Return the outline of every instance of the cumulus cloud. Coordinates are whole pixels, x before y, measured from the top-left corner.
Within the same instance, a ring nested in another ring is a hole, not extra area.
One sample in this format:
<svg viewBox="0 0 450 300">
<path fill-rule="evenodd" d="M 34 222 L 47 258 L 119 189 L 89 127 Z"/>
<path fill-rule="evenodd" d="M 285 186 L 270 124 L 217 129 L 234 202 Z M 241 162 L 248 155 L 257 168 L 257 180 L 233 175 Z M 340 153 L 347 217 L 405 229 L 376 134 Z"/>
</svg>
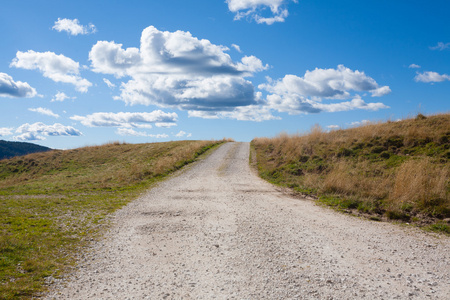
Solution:
<svg viewBox="0 0 450 300">
<path fill-rule="evenodd" d="M 56 123 L 52 125 L 47 125 L 38 121 L 37 123 L 31 124 L 26 123 L 22 125 L 15 130 L 16 136 L 14 136 L 14 139 L 19 141 L 36 140 L 45 140 L 49 136 L 80 136 L 83 134 L 76 129 L 70 126 L 65 126 L 59 123 Z"/>
<path fill-rule="evenodd" d="M 359 71 L 354 71 L 341 65 L 336 69 L 321 69 L 317 68 L 312 71 L 307 71 L 303 77 L 292 75 L 286 75 L 284 78 L 274 81 L 269 78 L 267 83 L 261 85 L 258 87 L 271 93 L 267 97 L 267 103 L 272 109 L 291 114 L 308 113 L 318 113 L 324 111 L 333 112 L 357 109 L 376 110 L 383 108 L 387 108 L 387 106 L 381 103 L 367 103 L 355 92 L 370 92 L 373 97 L 379 97 L 392 92 L 388 86 L 380 87 L 374 79 Z M 347 101 L 335 103 L 325 103 L 324 100 L 345 100 L 353 98 L 351 101 Z"/>
<path fill-rule="evenodd" d="M 443 51 L 441 50 L 449 49 L 450 47 L 450 42 L 446 43 L 440 42 L 438 42 L 436 46 L 430 47 L 431 50 L 438 50 Z"/>
<path fill-rule="evenodd" d="M 64 92 L 57 92 L 57 94 L 52 98 L 51 102 L 62 102 L 67 99 L 76 99 L 76 97 L 71 97 L 67 96 Z"/>
<path fill-rule="evenodd" d="M 409 65 L 409 68 L 421 68 L 421 66 L 416 64 L 413 64 Z"/>
<path fill-rule="evenodd" d="M 112 82 L 105 78 L 103 78 L 103 80 L 108 87 L 111 88 L 111 89 L 116 87 L 116 85 L 112 83 Z"/>
<path fill-rule="evenodd" d="M 100 41 L 93 46 L 89 54 L 93 71 L 100 73 L 113 75 L 117 77 L 130 77 L 130 80 L 121 84 L 121 95 L 114 98 L 130 104 L 154 105 L 192 111 L 231 111 L 238 107 L 256 104 L 253 84 L 245 78 L 257 72 L 267 69 L 269 65 L 264 65 L 259 59 L 253 56 L 246 56 L 236 63 L 226 51 L 230 50 L 224 46 L 212 44 L 209 40 L 193 37 L 190 32 L 178 31 L 172 32 L 160 31 L 151 25 L 142 31 L 140 48 L 123 48 L 122 44 L 118 44 L 114 42 Z"/>
<path fill-rule="evenodd" d="M 13 132 L 14 128 L 6 127 L 0 127 L 0 136 L 8 136 L 13 134 Z"/>
<path fill-rule="evenodd" d="M 79 20 L 77 19 L 73 19 L 73 20 L 65 18 L 64 19 L 58 18 L 58 19 L 55 23 L 55 25 L 51 28 L 58 31 L 59 32 L 65 31 L 69 33 L 70 34 L 75 36 L 80 34 L 83 35 L 94 33 L 96 32 L 96 28 L 93 24 L 85 25 L 80 25 Z"/>
<path fill-rule="evenodd" d="M 37 94 L 36 90 L 29 85 L 28 83 L 19 81 L 14 81 L 12 77 L 5 73 L 0 73 L 0 97 L 13 97 L 20 98 L 25 97 L 30 98 L 36 96 Z"/>
<path fill-rule="evenodd" d="M 87 92 L 92 83 L 80 76 L 79 68 L 79 63 L 63 55 L 58 55 L 52 52 L 37 52 L 30 50 L 26 52 L 18 51 L 10 66 L 13 67 L 31 70 L 39 70 L 43 75 L 43 76 L 51 79 L 56 82 L 61 82 L 73 84 L 78 92 Z"/>
<path fill-rule="evenodd" d="M 239 20 L 243 18 L 247 18 L 255 20 L 258 24 L 264 23 L 268 25 L 271 25 L 276 22 L 284 22 L 288 14 L 288 10 L 285 8 L 289 0 L 226 0 L 228 7 L 231 12 L 235 13 L 235 20 Z M 267 13 L 267 8 L 270 8 L 270 13 Z M 297 3 L 297 0 L 293 0 L 291 1 Z"/>
<path fill-rule="evenodd" d="M 27 110 L 34 112 L 36 112 L 40 114 L 51 116 L 57 118 L 61 117 L 57 114 L 53 113 L 50 109 L 39 107 L 37 108 L 30 108 Z"/>
<path fill-rule="evenodd" d="M 417 82 L 422 82 L 429 83 L 440 82 L 448 80 L 450 80 L 450 76 L 446 74 L 442 74 L 442 75 L 436 72 L 430 71 L 425 71 L 427 72 L 420 73 L 418 72 L 414 79 Z"/>
<path fill-rule="evenodd" d="M 158 110 L 151 112 L 138 113 L 124 112 L 114 113 L 100 112 L 85 116 L 76 116 L 69 117 L 73 120 L 80 121 L 84 125 L 90 127 L 112 127 L 135 128 L 152 128 L 152 124 L 156 123 L 161 124 L 176 123 L 178 116 L 176 113 L 166 113 L 160 110 Z"/>
</svg>

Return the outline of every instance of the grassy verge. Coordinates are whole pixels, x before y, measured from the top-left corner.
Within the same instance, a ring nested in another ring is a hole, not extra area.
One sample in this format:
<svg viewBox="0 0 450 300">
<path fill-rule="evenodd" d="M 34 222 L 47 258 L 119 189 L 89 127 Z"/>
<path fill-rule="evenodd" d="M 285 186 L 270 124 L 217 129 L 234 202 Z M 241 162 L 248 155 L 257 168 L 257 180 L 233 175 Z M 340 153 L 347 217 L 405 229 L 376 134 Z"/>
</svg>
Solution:
<svg viewBox="0 0 450 300">
<path fill-rule="evenodd" d="M 150 144 L 127 144 L 113 143 L 101 146 L 89 147 L 71 150 L 40 153 L 0 161 L 0 299 L 14 299 L 29 298 L 45 291 L 45 281 L 59 275 L 74 263 L 74 254 L 90 241 L 98 236 L 105 227 L 108 215 L 137 197 L 155 182 L 196 159 L 199 155 L 224 141 L 182 141 Z"/>
<path fill-rule="evenodd" d="M 283 134 L 273 138 L 260 138 L 252 140 L 252 146 L 256 153 L 258 170 L 261 177 L 273 183 L 290 188 L 298 193 L 315 196 L 319 202 L 347 212 L 357 213 L 375 220 L 388 219 L 427 225 L 431 230 L 449 233 L 449 227 L 446 219 L 450 218 L 450 113 L 426 117 L 422 115 L 402 121 L 371 124 L 356 128 L 326 132 L 316 125 L 308 134 L 290 136 Z"/>
</svg>

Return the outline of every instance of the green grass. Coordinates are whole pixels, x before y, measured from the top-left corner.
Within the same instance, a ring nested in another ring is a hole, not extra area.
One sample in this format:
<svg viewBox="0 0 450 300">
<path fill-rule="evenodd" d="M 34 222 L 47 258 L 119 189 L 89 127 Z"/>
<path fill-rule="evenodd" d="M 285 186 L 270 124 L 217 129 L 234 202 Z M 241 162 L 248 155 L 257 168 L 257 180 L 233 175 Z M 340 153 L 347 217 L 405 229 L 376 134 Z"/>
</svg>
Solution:
<svg viewBox="0 0 450 300">
<path fill-rule="evenodd" d="M 50 276 L 57 277 L 70 268 L 75 262 L 75 254 L 92 240 L 98 237 L 107 226 L 108 215 L 136 198 L 153 184 L 174 171 L 193 161 L 201 154 L 222 142 L 208 141 L 183 141 L 163 143 L 130 145 L 118 143 L 72 150 L 33 154 L 0 161 L 0 299 L 25 299 L 37 296 L 46 290 L 45 280 Z"/>
</svg>

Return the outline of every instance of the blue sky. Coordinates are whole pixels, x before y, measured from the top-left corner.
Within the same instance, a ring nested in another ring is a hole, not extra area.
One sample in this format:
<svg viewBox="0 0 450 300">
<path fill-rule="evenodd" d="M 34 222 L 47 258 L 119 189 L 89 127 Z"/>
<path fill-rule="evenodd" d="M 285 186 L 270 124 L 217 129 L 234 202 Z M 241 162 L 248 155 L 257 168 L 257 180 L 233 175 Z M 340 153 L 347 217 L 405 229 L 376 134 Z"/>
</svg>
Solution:
<svg viewBox="0 0 450 300">
<path fill-rule="evenodd" d="M 4 2 L 0 11 L 0 140 L 27 141 L 54 148 L 65 149 L 116 141 L 135 143 L 190 139 L 218 139 L 230 137 L 238 141 L 249 141 L 255 137 L 273 136 L 281 132 L 295 133 L 308 131 L 315 123 L 327 130 L 352 127 L 367 121 L 395 120 L 421 113 L 429 114 L 449 111 L 450 105 L 450 1 L 356 1 L 270 0 L 60 1 L 18 1 Z"/>
</svg>

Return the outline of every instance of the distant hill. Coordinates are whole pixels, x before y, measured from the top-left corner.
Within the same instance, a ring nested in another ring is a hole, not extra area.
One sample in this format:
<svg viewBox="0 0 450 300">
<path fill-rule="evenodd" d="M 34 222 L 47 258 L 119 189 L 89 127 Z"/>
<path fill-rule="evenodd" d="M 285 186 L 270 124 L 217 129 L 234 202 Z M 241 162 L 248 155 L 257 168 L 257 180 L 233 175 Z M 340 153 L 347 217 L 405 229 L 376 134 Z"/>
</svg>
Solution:
<svg viewBox="0 0 450 300">
<path fill-rule="evenodd" d="M 24 155 L 32 153 L 41 152 L 45 152 L 53 149 L 46 147 L 30 143 L 24 142 L 12 142 L 0 140 L 0 159 L 12 158 L 12 157 Z"/>
</svg>

